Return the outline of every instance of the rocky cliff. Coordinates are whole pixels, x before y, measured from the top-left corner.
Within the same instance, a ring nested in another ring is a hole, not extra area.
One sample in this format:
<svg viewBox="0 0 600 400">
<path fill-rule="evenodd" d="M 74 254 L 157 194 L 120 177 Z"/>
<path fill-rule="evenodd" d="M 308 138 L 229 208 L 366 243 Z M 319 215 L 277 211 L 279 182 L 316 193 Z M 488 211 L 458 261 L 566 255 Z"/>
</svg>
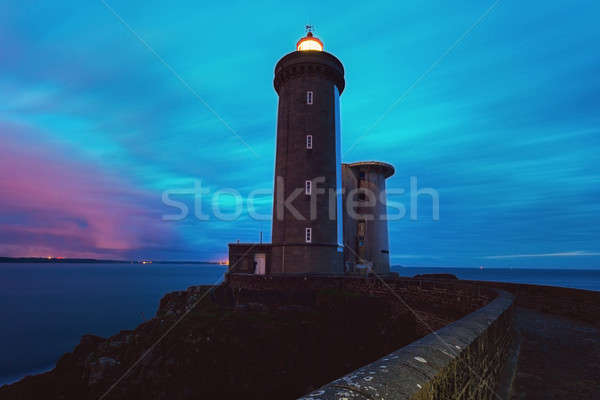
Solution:
<svg viewBox="0 0 600 400">
<path fill-rule="evenodd" d="M 107 339 L 92 335 L 83 336 L 79 345 L 70 353 L 64 355 L 51 372 L 25 378 L 17 383 L 0 388 L 0 399 L 97 399 L 106 394 L 105 399 L 178 399 L 214 397 L 221 398 L 295 398 L 341 375 L 411 342 L 419 336 L 412 314 L 386 299 L 335 289 L 304 290 L 278 297 L 274 302 L 267 298 L 278 293 L 264 293 L 260 301 L 238 301 L 232 289 L 223 285 L 215 288 L 200 286 L 169 294 L 162 299 L 156 316 L 131 331 L 123 331 Z"/>
</svg>

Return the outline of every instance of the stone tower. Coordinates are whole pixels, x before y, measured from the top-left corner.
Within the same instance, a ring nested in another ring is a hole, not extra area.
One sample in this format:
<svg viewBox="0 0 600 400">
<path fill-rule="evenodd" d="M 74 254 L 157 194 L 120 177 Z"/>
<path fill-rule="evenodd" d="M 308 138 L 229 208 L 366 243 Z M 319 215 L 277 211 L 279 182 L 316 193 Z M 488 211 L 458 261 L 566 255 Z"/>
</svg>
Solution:
<svg viewBox="0 0 600 400">
<path fill-rule="evenodd" d="M 387 207 L 384 201 L 386 189 L 386 180 L 394 174 L 394 169 L 392 165 L 377 161 L 363 161 L 343 165 L 344 198 L 346 203 L 351 196 L 356 201 L 357 207 L 353 209 L 354 215 L 349 215 L 350 207 L 344 207 L 343 220 L 345 248 L 344 252 L 346 272 L 360 272 L 361 268 L 368 272 L 374 272 L 378 274 L 386 274 L 390 272 L 389 242 L 388 234 Z"/>
<path fill-rule="evenodd" d="M 274 86 L 279 96 L 278 111 L 272 237 L 272 273 L 343 273 L 343 240 L 341 195 L 336 195 L 336 190 L 341 187 L 340 121 L 339 98 L 345 87 L 344 69 L 340 61 L 334 56 L 324 51 L 322 42 L 309 32 L 297 44 L 297 50 L 284 56 L 275 66 Z"/>
</svg>

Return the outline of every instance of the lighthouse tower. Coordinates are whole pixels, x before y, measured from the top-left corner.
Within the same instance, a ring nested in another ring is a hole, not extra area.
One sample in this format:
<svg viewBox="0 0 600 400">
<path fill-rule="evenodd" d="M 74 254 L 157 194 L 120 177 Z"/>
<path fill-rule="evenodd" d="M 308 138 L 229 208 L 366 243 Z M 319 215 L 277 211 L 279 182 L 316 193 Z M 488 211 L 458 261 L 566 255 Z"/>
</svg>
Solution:
<svg viewBox="0 0 600 400">
<path fill-rule="evenodd" d="M 324 51 L 323 42 L 314 36 L 307 26 L 307 34 L 297 42 L 296 49 L 279 60 L 275 68 L 274 87 L 279 97 L 277 119 L 276 155 L 273 204 L 272 243 L 229 243 L 229 273 L 250 275 L 339 274 L 389 274 L 389 252 L 385 194 L 386 180 L 395 172 L 392 165 L 379 161 L 364 161 L 341 165 L 340 97 L 345 87 L 344 68 L 336 57 Z"/>
<path fill-rule="evenodd" d="M 324 51 L 322 42 L 307 28 L 307 35 L 298 41 L 295 51 L 286 55 L 275 66 L 274 88 L 279 95 L 277 125 L 276 155 L 273 212 L 271 273 L 343 273 L 343 239 L 341 195 L 341 171 L 339 98 L 345 87 L 344 69 L 340 61 L 333 55 Z"/>
</svg>

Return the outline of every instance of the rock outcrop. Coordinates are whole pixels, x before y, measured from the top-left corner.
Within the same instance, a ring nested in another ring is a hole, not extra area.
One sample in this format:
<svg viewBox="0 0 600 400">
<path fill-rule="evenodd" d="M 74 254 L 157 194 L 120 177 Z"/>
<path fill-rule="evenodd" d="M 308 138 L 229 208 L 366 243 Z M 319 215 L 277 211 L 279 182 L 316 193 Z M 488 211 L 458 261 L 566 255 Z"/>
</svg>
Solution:
<svg viewBox="0 0 600 400">
<path fill-rule="evenodd" d="M 128 399 L 143 398 L 147 399 L 228 398 L 294 398 L 354 369 L 415 340 L 418 336 L 414 318 L 407 310 L 401 311 L 389 300 L 336 289 L 309 290 L 276 302 L 260 300 L 239 302 L 230 288 L 224 285 L 218 287 L 192 287 L 185 291 L 170 293 L 162 299 L 156 316 L 131 331 L 122 331 L 108 339 L 86 334 L 74 350 L 60 358 L 53 371 L 25 378 L 19 382 L 0 388 L 0 399 Z"/>
</svg>

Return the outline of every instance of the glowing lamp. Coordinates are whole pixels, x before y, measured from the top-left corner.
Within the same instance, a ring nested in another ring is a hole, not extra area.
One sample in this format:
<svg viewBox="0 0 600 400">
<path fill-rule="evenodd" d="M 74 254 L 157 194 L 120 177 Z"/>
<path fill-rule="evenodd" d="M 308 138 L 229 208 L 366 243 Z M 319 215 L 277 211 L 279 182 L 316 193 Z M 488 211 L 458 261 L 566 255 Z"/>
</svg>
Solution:
<svg viewBox="0 0 600 400">
<path fill-rule="evenodd" d="M 300 39 L 297 43 L 297 51 L 323 51 L 323 45 L 322 41 L 317 38 L 313 36 L 312 32 L 308 32 L 306 36 Z"/>
</svg>

